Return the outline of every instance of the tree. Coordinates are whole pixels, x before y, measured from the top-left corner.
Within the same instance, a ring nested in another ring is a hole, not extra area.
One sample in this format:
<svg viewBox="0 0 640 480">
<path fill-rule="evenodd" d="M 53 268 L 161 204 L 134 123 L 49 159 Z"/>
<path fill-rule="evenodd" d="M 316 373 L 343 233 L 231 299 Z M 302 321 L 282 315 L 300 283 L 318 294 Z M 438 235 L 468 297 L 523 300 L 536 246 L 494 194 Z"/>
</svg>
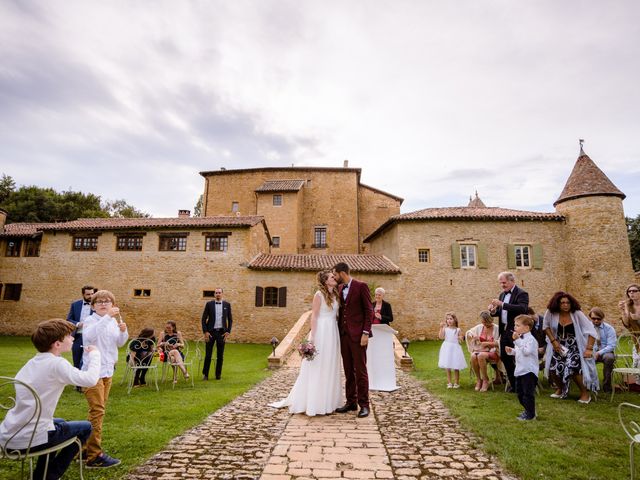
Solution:
<svg viewBox="0 0 640 480">
<path fill-rule="evenodd" d="M 627 226 L 633 266 L 634 271 L 640 270 L 640 213 L 635 219 L 628 217 L 626 219 Z"/>
<path fill-rule="evenodd" d="M 121 218 L 148 218 L 152 215 L 141 211 L 130 205 L 124 200 L 120 198 L 120 200 L 111 201 L 113 202 L 108 201 L 103 205 L 103 209 L 108 213 L 110 217 Z"/>
<path fill-rule="evenodd" d="M 71 221 L 80 218 L 106 218 L 110 217 L 129 218 L 150 217 L 150 215 L 140 211 L 123 200 L 103 203 L 99 195 L 70 191 L 58 192 L 51 188 L 45 188 L 34 186 L 25 186 L 15 189 L 15 183 L 11 177 L 3 174 L 0 184 L 0 207 L 8 212 L 7 222 L 11 223 L 26 222 L 30 223 Z"/>
<path fill-rule="evenodd" d="M 197 203 L 194 207 L 194 217 L 201 217 L 203 213 L 202 211 L 203 207 L 203 194 L 201 194 L 198 199 Z"/>
<path fill-rule="evenodd" d="M 0 205 L 8 198 L 11 193 L 15 191 L 15 182 L 12 178 L 3 173 L 0 182 Z"/>
</svg>

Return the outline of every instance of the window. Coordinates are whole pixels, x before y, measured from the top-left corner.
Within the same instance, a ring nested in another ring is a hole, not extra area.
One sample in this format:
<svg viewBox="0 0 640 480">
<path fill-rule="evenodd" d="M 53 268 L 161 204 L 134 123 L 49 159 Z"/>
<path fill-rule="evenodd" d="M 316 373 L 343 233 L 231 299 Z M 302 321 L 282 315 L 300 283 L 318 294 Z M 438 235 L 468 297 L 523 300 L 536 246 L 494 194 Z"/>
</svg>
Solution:
<svg viewBox="0 0 640 480">
<path fill-rule="evenodd" d="M 186 251 L 187 238 L 187 234 L 166 234 L 160 236 L 159 243 L 159 251 Z"/>
<path fill-rule="evenodd" d="M 255 295 L 255 306 L 258 307 L 268 306 L 273 307 L 286 307 L 287 287 L 262 287 L 256 286 Z"/>
<path fill-rule="evenodd" d="M 232 212 L 235 213 L 239 211 L 239 202 L 235 201 L 232 201 Z"/>
<path fill-rule="evenodd" d="M 151 290 L 149 289 L 134 289 L 134 297 L 150 297 L 151 295 Z"/>
<path fill-rule="evenodd" d="M 278 288 L 274 287 L 266 287 L 264 290 L 264 306 L 278 306 Z"/>
<path fill-rule="evenodd" d="M 73 251 L 97 251 L 98 235 L 75 235 L 73 238 Z"/>
<path fill-rule="evenodd" d="M 228 237 L 231 233 L 216 233 L 207 235 L 205 241 L 205 251 L 223 251 L 223 252 L 228 250 Z"/>
<path fill-rule="evenodd" d="M 274 194 L 273 197 L 273 206 L 282 206 L 282 203 L 283 199 L 282 194 Z"/>
<path fill-rule="evenodd" d="M 531 266 L 530 257 L 531 259 L 530 250 L 530 246 L 516 245 L 515 248 L 515 258 L 516 268 L 530 268 Z"/>
<path fill-rule="evenodd" d="M 280 246 L 280 237 L 278 236 L 273 236 L 272 239 L 272 247 L 275 248 L 279 248 Z"/>
<path fill-rule="evenodd" d="M 6 247 L 5 254 L 6 257 L 19 257 L 22 243 L 22 239 L 8 239 L 6 243 Z"/>
<path fill-rule="evenodd" d="M 314 243 L 313 248 L 326 248 L 327 246 L 326 240 L 327 228 L 325 227 L 315 227 L 314 234 Z"/>
<path fill-rule="evenodd" d="M 215 290 L 203 290 L 203 298 L 215 298 Z"/>
<path fill-rule="evenodd" d="M 38 257 L 39 255 L 41 241 L 40 237 L 36 239 L 27 239 L 25 242 L 25 248 L 24 257 Z"/>
<path fill-rule="evenodd" d="M 13 284 L 9 283 L 4 285 L 3 300 L 16 301 L 20 300 L 22 284 Z"/>
<path fill-rule="evenodd" d="M 466 245 L 462 244 L 460 247 L 460 264 L 462 268 L 476 268 L 476 245 Z"/>
<path fill-rule="evenodd" d="M 116 246 L 116 250 L 123 251 L 142 251 L 142 235 L 118 235 L 117 240 Z"/>
<path fill-rule="evenodd" d="M 430 262 L 430 250 L 428 249 L 418 249 L 418 262 L 422 263 L 426 263 Z"/>
</svg>

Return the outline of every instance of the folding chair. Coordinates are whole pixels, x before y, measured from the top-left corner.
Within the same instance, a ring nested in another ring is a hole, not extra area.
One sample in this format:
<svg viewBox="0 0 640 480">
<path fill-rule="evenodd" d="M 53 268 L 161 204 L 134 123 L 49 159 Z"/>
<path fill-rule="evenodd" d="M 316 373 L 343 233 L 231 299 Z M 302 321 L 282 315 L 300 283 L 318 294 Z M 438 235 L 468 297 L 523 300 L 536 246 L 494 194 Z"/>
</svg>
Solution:
<svg viewBox="0 0 640 480">
<path fill-rule="evenodd" d="M 57 452 L 74 443 L 78 444 L 79 454 L 79 460 L 80 479 L 83 480 L 82 441 L 76 436 L 61 443 L 46 449 L 33 451 L 34 446 L 32 444 L 40 418 L 42 409 L 41 400 L 37 392 L 29 385 L 15 378 L 0 376 L 0 409 L 8 411 L 15 406 L 16 398 L 16 392 L 18 388 L 25 389 L 33 399 L 33 411 L 27 420 L 12 437 L 5 440 L 0 446 L 0 459 L 12 460 L 21 462 L 21 470 L 20 479 L 24 478 L 26 460 L 29 459 L 29 478 L 33 480 L 33 459 L 43 455 L 47 455 L 44 472 L 45 478 L 49 467 L 49 458 L 48 454 Z M 11 446 L 12 441 L 19 433 L 29 433 L 29 441 L 27 447 L 18 449 Z"/>
</svg>

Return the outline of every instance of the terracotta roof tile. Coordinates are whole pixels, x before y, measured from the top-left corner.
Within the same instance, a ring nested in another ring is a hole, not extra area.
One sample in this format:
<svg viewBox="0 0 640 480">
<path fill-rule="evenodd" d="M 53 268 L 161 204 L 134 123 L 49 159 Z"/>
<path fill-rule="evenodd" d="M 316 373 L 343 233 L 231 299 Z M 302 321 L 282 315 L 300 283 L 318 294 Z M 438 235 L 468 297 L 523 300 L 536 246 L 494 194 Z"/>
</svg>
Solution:
<svg viewBox="0 0 640 480">
<path fill-rule="evenodd" d="M 368 242 L 373 239 L 393 224 L 398 222 L 431 220 L 435 221 L 448 220 L 480 221 L 561 221 L 565 218 L 557 213 L 552 213 L 528 211 L 516 210 L 497 207 L 443 207 L 441 208 L 428 208 L 404 214 L 396 215 L 391 217 L 366 238 L 365 237 L 364 242 Z"/>
<path fill-rule="evenodd" d="M 38 234 L 42 225 L 50 225 L 45 223 L 12 223 L 4 225 L 4 231 L 0 232 L 0 237 L 11 237 L 28 236 L 32 236 Z"/>
<path fill-rule="evenodd" d="M 277 192 L 281 191 L 283 192 L 298 191 L 304 186 L 305 180 L 294 179 L 296 180 L 272 180 L 266 181 L 259 187 L 254 191 L 259 192 Z"/>
<path fill-rule="evenodd" d="M 570 175 L 559 197 L 554 204 L 554 206 L 567 200 L 587 196 L 599 195 L 612 196 L 617 196 L 623 199 L 626 197 L 597 166 L 581 149 L 581 154 L 578 158 Z"/>
<path fill-rule="evenodd" d="M 377 273 L 401 273 L 400 268 L 383 255 L 360 254 L 329 254 L 325 255 L 317 254 L 284 254 L 280 255 L 266 254 L 260 254 L 249 263 L 248 268 L 256 270 L 301 271 L 319 271 L 325 269 L 330 269 L 340 262 L 346 262 L 354 272 Z"/>
<path fill-rule="evenodd" d="M 47 231 L 82 230 L 100 230 L 133 229 L 172 228 L 187 228 L 230 227 L 251 227 L 263 221 L 263 216 L 214 216 L 212 217 L 185 217 L 163 218 L 91 218 L 59 223 L 37 224 L 39 230 Z"/>
</svg>

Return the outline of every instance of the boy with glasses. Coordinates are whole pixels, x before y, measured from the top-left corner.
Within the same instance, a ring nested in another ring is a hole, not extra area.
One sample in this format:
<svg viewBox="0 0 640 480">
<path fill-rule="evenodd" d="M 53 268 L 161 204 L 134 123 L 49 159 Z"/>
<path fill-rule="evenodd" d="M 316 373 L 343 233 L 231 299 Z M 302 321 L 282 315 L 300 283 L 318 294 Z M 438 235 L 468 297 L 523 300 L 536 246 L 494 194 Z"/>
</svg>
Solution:
<svg viewBox="0 0 640 480">
<path fill-rule="evenodd" d="M 614 351 L 617 344 L 617 339 L 615 331 L 613 327 L 604 321 L 605 315 L 602 309 L 595 307 L 589 311 L 589 316 L 596 330 L 596 338 L 594 346 L 594 355 L 595 361 L 603 363 L 603 391 L 610 394 L 612 386 L 612 373 L 615 361 L 615 356 Z"/>
<path fill-rule="evenodd" d="M 84 347 L 95 346 L 99 349 L 102 355 L 98 383 L 93 387 L 87 388 L 84 393 L 89 407 L 89 419 L 93 429 L 87 444 L 87 468 L 106 468 L 118 465 L 121 460 L 111 457 L 102 451 L 101 443 L 102 439 L 102 427 L 113 376 L 118 357 L 118 348 L 123 346 L 127 342 L 128 333 L 126 324 L 121 321 L 119 308 L 115 306 L 115 297 L 111 292 L 104 290 L 99 290 L 91 297 L 91 303 L 94 313 L 85 319 L 83 333 Z M 83 358 L 83 370 L 85 359 Z"/>
</svg>

